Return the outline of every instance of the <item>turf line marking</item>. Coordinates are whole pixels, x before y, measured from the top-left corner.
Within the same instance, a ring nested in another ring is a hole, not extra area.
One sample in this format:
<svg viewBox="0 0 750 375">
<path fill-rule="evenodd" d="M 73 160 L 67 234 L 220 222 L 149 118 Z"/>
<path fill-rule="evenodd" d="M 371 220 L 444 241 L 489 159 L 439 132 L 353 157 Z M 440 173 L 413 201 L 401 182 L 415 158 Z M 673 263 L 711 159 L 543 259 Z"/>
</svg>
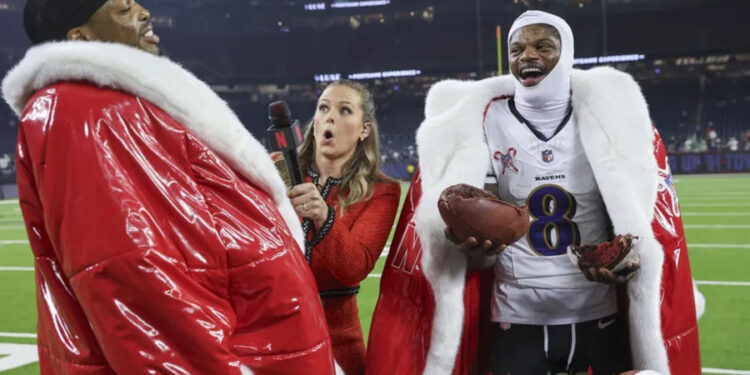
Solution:
<svg viewBox="0 0 750 375">
<path fill-rule="evenodd" d="M 722 197 L 730 195 L 735 196 L 747 196 L 749 199 L 750 197 L 747 192 L 734 191 L 734 192 L 730 191 L 719 194 L 706 194 L 698 193 L 694 191 L 690 191 L 692 192 L 678 193 L 679 197 L 687 196 L 692 197 Z"/>
<path fill-rule="evenodd" d="M 699 225 L 684 225 L 684 228 L 689 229 L 750 229 L 750 225 L 705 225 L 701 224 Z"/>
<path fill-rule="evenodd" d="M 699 285 L 707 285 L 728 286 L 750 286 L 750 282 L 745 282 L 723 281 L 697 281 L 695 282 Z"/>
<path fill-rule="evenodd" d="M 381 278 L 382 275 L 380 274 L 370 274 L 366 277 L 371 278 Z"/>
<path fill-rule="evenodd" d="M 12 344 L 0 343 L 0 371 L 3 371 L 21 367 L 38 361 L 38 350 L 36 344 Z"/>
<path fill-rule="evenodd" d="M 725 216 L 729 217 L 736 216 L 750 216 L 750 212 L 682 212 L 682 216 Z"/>
<path fill-rule="evenodd" d="M 34 271 L 34 267 L 15 267 L 17 266 L 4 267 L 0 266 L 0 271 L 9 272 L 17 272 L 15 271 L 22 272 L 27 272 Z"/>
<path fill-rule="evenodd" d="M 750 196 L 746 195 L 738 196 L 703 196 L 687 197 L 680 195 L 680 201 L 685 202 L 692 203 L 698 201 L 722 201 L 731 200 L 735 201 L 739 200 L 744 201 L 750 200 Z"/>
<path fill-rule="evenodd" d="M 33 338 L 33 339 L 37 338 L 37 334 L 35 333 L 18 333 L 12 332 L 14 333 L 8 332 L 0 332 L 0 337 L 11 338 Z"/>
<path fill-rule="evenodd" d="M 22 225 L 0 225 L 0 230 L 12 230 L 23 229 L 26 227 Z"/>
<path fill-rule="evenodd" d="M 731 207 L 746 206 L 750 206 L 750 203 L 683 203 L 685 204 L 680 204 L 680 207 Z"/>
<path fill-rule="evenodd" d="M 8 245 L 25 244 L 29 244 L 29 241 L 27 240 L 0 240 L 0 245 Z"/>
<path fill-rule="evenodd" d="M 0 205 L 17 205 L 19 204 L 19 200 L 15 199 L 16 200 L 0 200 Z"/>
<path fill-rule="evenodd" d="M 717 248 L 740 249 L 748 249 L 750 248 L 750 244 L 716 244 L 692 243 L 694 244 L 688 243 L 687 247 L 698 248 Z"/>
<path fill-rule="evenodd" d="M 717 374 L 738 375 L 750 375 L 750 371 L 744 370 L 719 369 L 713 368 L 703 368 L 702 371 L 703 374 Z"/>
</svg>

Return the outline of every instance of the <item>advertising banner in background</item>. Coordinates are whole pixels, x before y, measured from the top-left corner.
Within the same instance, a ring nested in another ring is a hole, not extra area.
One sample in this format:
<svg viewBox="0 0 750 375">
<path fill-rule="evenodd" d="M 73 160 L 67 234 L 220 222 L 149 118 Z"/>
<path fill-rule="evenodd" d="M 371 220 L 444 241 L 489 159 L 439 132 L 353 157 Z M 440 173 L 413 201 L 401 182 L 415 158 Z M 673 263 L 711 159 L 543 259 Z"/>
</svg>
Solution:
<svg viewBox="0 0 750 375">
<path fill-rule="evenodd" d="M 716 173 L 735 173 L 750 172 L 750 152 L 723 152 L 719 153 L 679 153 L 669 154 L 669 163 L 673 174 L 693 174 Z"/>
</svg>

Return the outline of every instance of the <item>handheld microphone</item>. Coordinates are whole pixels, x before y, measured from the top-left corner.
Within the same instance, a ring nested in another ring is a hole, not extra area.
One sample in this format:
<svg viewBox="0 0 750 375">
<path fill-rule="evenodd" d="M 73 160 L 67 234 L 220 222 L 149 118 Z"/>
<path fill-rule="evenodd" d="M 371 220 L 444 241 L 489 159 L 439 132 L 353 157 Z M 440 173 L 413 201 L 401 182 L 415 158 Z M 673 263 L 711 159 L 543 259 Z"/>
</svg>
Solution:
<svg viewBox="0 0 750 375">
<path fill-rule="evenodd" d="M 304 180 L 299 165 L 297 153 L 297 147 L 302 143 L 303 138 L 299 120 L 292 120 L 291 112 L 286 102 L 282 101 L 277 101 L 269 104 L 269 119 L 272 125 L 267 129 L 267 139 L 272 151 L 280 151 L 283 155 L 292 186 L 304 183 Z"/>
</svg>

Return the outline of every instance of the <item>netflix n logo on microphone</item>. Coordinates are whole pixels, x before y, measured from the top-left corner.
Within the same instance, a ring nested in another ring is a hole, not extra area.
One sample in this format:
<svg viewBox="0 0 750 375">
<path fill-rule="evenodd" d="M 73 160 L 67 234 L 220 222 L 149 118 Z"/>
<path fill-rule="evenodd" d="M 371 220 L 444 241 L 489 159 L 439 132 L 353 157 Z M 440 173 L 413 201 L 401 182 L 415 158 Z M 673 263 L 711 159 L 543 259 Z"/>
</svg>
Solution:
<svg viewBox="0 0 750 375">
<path fill-rule="evenodd" d="M 294 120 L 289 127 L 281 128 L 272 127 L 268 129 L 268 140 L 271 151 L 283 151 L 295 149 L 299 145 L 302 143 L 303 137 L 300 124 L 298 120 Z"/>
<path fill-rule="evenodd" d="M 294 186 L 303 183 L 304 181 L 300 168 L 296 148 L 303 142 L 303 137 L 299 121 L 292 118 L 290 109 L 285 101 L 277 101 L 269 105 L 269 119 L 272 125 L 267 131 L 267 138 L 272 152 L 282 152 L 284 159 L 291 185 Z"/>
</svg>

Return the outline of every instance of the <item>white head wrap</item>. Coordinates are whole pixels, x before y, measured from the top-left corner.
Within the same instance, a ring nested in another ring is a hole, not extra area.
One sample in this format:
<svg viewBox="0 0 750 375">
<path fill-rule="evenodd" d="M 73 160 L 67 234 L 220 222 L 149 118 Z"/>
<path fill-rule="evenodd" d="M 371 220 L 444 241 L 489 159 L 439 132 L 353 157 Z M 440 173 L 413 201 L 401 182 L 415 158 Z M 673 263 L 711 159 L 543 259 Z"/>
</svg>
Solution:
<svg viewBox="0 0 750 375">
<path fill-rule="evenodd" d="M 532 87 L 525 87 L 516 78 L 514 82 L 515 86 L 515 101 L 520 113 L 534 125 L 544 122 L 553 120 L 559 123 L 567 112 L 570 98 L 570 74 L 573 68 L 574 52 L 574 43 L 572 31 L 566 21 L 555 15 L 541 11 L 530 10 L 523 13 L 517 18 L 511 27 L 508 36 L 508 45 L 510 49 L 510 39 L 515 32 L 526 26 L 534 24 L 545 24 L 554 27 L 560 35 L 561 41 L 561 50 L 560 57 L 556 65 L 541 82 Z"/>
</svg>

